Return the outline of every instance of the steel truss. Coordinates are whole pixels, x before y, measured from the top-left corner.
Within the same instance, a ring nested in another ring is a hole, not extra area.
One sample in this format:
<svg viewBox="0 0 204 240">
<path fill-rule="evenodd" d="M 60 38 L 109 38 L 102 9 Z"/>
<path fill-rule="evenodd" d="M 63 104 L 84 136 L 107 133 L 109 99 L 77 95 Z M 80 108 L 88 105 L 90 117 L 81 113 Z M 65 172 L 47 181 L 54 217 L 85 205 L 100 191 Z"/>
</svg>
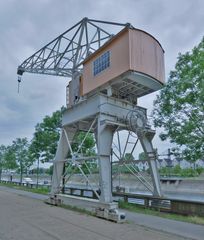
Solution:
<svg viewBox="0 0 204 240">
<path fill-rule="evenodd" d="M 63 125 L 62 138 L 59 143 L 56 158 L 54 170 L 52 189 L 52 194 L 57 194 L 61 189 L 59 187 L 63 178 L 65 177 L 62 173 L 62 168 L 58 167 L 62 161 L 70 163 L 78 168 L 91 189 L 96 190 L 92 185 L 85 173 L 80 168 L 80 163 L 85 163 L 93 159 L 98 159 L 99 167 L 100 189 L 104 189 L 102 196 L 105 201 L 111 201 L 111 175 L 107 171 L 109 171 L 111 166 L 110 161 L 111 151 L 116 160 L 112 162 L 117 162 L 119 167 L 123 166 L 149 191 L 154 195 L 159 196 L 161 195 L 158 176 L 156 166 L 156 157 L 151 142 L 155 132 L 149 128 L 148 122 L 146 120 L 146 110 L 140 107 L 133 107 L 130 105 L 126 105 L 127 109 L 123 107 L 123 101 L 109 98 L 108 99 L 102 95 L 96 95 L 81 103 L 76 105 L 74 109 L 68 109 L 63 118 Z M 83 148 L 84 139 L 78 150 L 74 152 L 71 145 L 78 130 L 87 132 L 85 138 L 90 132 L 94 134 L 98 151 L 96 156 L 86 157 L 79 151 Z M 132 157 L 139 141 L 142 146 L 143 150 L 146 154 L 151 178 L 145 173 L 139 171 L 135 166 L 139 161 L 132 159 L 126 159 L 127 152 Z M 123 136 L 123 145 L 122 147 L 120 136 L 123 130 L 127 131 L 128 135 L 125 141 Z M 63 153 L 64 149 L 70 152 L 71 157 L 67 158 L 67 154 Z M 116 137 L 116 143 L 113 143 L 114 133 Z M 87 168 L 89 174 L 91 174 L 91 170 Z M 56 175 L 59 168 L 59 176 Z"/>
<path fill-rule="evenodd" d="M 47 44 L 31 56 L 24 61 L 18 68 L 17 73 L 21 75 L 26 72 L 59 76 L 68 77 L 72 77 L 74 72 L 80 72 L 82 69 L 82 63 L 87 57 L 98 49 L 106 42 L 115 35 L 109 32 L 108 25 L 120 27 L 130 26 L 129 22 L 126 24 L 102 21 L 85 18 L 83 19 L 63 33 Z"/>
<path fill-rule="evenodd" d="M 121 168 L 124 172 L 124 166 L 125 168 L 127 173 L 133 176 L 134 176 L 135 180 L 140 182 L 145 188 L 148 191 L 152 194 L 154 193 L 154 187 L 153 185 L 151 176 L 146 172 L 148 171 L 142 171 L 138 169 L 137 165 L 140 161 L 144 163 L 149 161 L 145 160 L 136 160 L 134 156 L 136 152 L 135 152 L 137 144 L 138 144 L 139 140 L 138 136 L 133 132 L 129 130 L 125 132 L 119 128 L 116 132 L 115 135 L 115 141 L 113 141 L 113 150 L 112 152 L 114 160 L 112 160 L 112 169 L 114 166 L 115 170 L 114 173 L 112 170 L 112 181 L 116 180 L 118 177 L 118 184 L 119 190 L 122 186 L 121 185 Z"/>
<path fill-rule="evenodd" d="M 89 177 L 93 175 L 91 170 L 87 163 L 88 162 L 95 160 L 95 162 L 98 158 L 98 156 L 84 156 L 83 153 L 82 149 L 85 141 L 90 132 L 93 132 L 93 130 L 96 124 L 97 116 L 92 122 L 90 126 L 87 130 L 85 135 L 84 138 L 76 151 L 73 150 L 72 145 L 74 141 L 75 136 L 80 132 L 76 131 L 74 138 L 73 136 L 72 142 L 69 138 L 69 133 L 64 129 L 62 130 L 65 136 L 67 145 L 68 145 L 70 157 L 65 159 L 66 160 L 57 161 L 57 163 L 63 162 L 65 165 L 67 162 L 68 166 L 60 177 L 60 179 L 58 182 L 57 190 L 55 193 L 63 192 L 64 187 L 65 188 L 66 184 L 70 179 L 74 173 L 76 169 L 78 169 L 82 175 L 90 189 L 94 192 L 97 198 L 99 199 L 99 195 L 97 191 L 99 187 L 98 183 L 94 182 L 94 186 Z M 88 173 L 87 175 L 83 169 L 82 170 L 81 164 L 85 164 L 83 165 L 85 166 Z"/>
<path fill-rule="evenodd" d="M 155 196 L 161 196 L 160 186 L 152 140 L 154 136 L 155 132 L 148 127 L 146 119 L 146 110 L 140 107 L 134 106 L 126 102 L 124 108 L 124 101 L 106 96 L 102 94 L 96 94 L 86 100 L 76 104 L 74 108 L 67 109 L 63 116 L 62 122 L 63 128 L 57 150 L 54 163 L 51 194 L 50 200 L 51 204 L 55 204 L 58 200 L 67 202 L 68 205 L 72 199 L 69 195 L 60 193 L 64 186 L 70 179 L 74 173 L 72 166 L 79 169 L 89 188 L 93 190 L 98 199 L 94 201 L 82 198 L 81 200 L 77 199 L 80 204 L 94 204 L 97 215 L 108 219 L 114 215 L 117 219 L 122 217 L 122 213 L 119 213 L 112 197 L 111 153 L 115 155 L 120 165 L 123 164 L 134 177 L 138 180 Z M 143 175 L 137 170 L 133 164 L 134 159 L 127 160 L 126 152 L 132 154 L 138 142 L 139 141 L 146 155 L 151 175 L 152 183 Z M 97 156 L 84 156 L 82 151 L 86 136 L 90 133 L 94 134 L 97 148 Z M 98 160 L 99 174 L 99 185 L 94 185 L 91 177 L 92 173 L 87 161 Z M 73 151 L 72 144 L 78 131 L 86 132 L 85 137 L 77 150 Z M 120 130 L 128 130 L 129 134 L 128 138 L 124 144 L 124 149 L 120 143 Z M 118 141 L 117 147 L 118 151 L 112 151 L 114 134 L 116 134 Z M 135 133 L 137 137 L 133 142 L 129 138 Z M 69 163 L 69 165 L 63 173 L 64 163 Z M 86 173 L 81 166 L 82 162 L 87 169 Z M 132 149 L 128 148 L 128 144 L 132 144 Z M 100 194 L 97 192 L 98 186 L 100 190 Z"/>
</svg>

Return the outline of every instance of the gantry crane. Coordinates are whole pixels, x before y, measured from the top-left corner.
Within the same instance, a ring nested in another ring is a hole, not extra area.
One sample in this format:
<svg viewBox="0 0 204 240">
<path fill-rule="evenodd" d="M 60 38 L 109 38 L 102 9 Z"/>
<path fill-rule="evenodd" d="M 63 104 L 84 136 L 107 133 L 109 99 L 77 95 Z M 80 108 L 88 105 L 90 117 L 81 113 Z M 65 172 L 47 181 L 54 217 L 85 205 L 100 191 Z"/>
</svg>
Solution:
<svg viewBox="0 0 204 240">
<path fill-rule="evenodd" d="M 50 202 L 54 204 L 59 201 L 69 202 L 68 197 L 62 196 L 60 192 L 63 186 L 69 178 L 65 181 L 63 180 L 68 171 L 63 172 L 65 162 L 69 162 L 77 166 L 89 185 L 93 190 L 99 201 L 89 203 L 97 209 L 97 214 L 102 217 L 109 218 L 118 221 L 125 217 L 117 211 L 117 207 L 112 198 L 111 185 L 111 173 L 110 158 L 112 146 L 113 134 L 122 130 L 127 130 L 136 134 L 138 139 L 134 142 L 132 153 L 138 141 L 139 140 L 147 157 L 152 179 L 152 184 L 137 171 L 134 175 L 154 195 L 161 196 L 158 172 L 157 171 L 155 155 L 152 144 L 152 139 L 155 133 L 147 122 L 146 109 L 137 106 L 137 98 L 155 91 L 161 88 L 164 82 L 164 60 L 163 56 L 164 52 L 159 42 L 151 35 L 141 30 L 135 28 L 129 23 L 124 24 L 90 19 L 84 18 L 79 22 L 39 50 L 27 59 L 18 67 L 17 72 L 19 76 L 19 83 L 24 72 L 52 75 L 65 77 L 70 79 L 67 91 L 67 109 L 63 115 L 62 124 L 63 126 L 54 162 L 54 167 Z M 91 159 L 92 160 L 98 158 L 100 171 L 99 173 L 100 177 L 99 183 L 100 193 L 94 188 L 88 177 L 83 170 L 80 163 Z M 89 133 L 95 134 L 97 149 L 97 155 L 88 157 L 80 154 L 84 141 Z M 71 144 L 75 136 L 80 131 L 86 131 L 86 136 L 75 153 Z M 124 160 L 125 152 L 129 140 L 127 140 L 123 153 L 119 144 L 119 154 L 115 153 L 121 165 L 122 162 L 132 173 L 136 168 L 130 168 L 127 161 Z M 115 35 L 109 32 L 115 27 L 118 28 Z M 72 156 L 68 159 L 68 152 Z"/>
</svg>

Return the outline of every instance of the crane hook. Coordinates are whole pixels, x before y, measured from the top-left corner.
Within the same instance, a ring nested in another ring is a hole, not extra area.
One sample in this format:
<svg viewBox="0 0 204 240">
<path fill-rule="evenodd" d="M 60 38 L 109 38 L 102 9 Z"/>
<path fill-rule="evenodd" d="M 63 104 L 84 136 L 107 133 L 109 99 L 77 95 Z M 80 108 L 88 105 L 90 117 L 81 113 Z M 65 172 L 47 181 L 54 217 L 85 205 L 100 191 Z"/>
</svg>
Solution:
<svg viewBox="0 0 204 240">
<path fill-rule="evenodd" d="M 21 77 L 22 76 L 18 75 L 18 81 L 17 79 L 18 83 L 18 94 L 20 91 L 20 89 Z"/>
</svg>

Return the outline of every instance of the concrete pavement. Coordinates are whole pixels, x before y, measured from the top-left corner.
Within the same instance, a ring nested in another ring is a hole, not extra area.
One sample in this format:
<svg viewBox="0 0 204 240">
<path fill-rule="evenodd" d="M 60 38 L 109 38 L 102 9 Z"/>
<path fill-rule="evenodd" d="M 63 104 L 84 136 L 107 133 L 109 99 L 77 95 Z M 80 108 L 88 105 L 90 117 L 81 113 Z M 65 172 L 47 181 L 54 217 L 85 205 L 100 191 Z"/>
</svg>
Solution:
<svg viewBox="0 0 204 240">
<path fill-rule="evenodd" d="M 29 240 L 66 239 L 70 239 L 74 240 L 79 239 L 96 239 L 127 240 L 132 239 L 136 240 L 161 239 L 168 240 L 176 239 L 180 240 L 185 239 L 203 239 L 204 233 L 204 227 L 202 226 L 174 221 L 157 217 L 142 214 L 127 212 L 127 219 L 131 222 L 127 224 L 117 224 L 93 217 L 60 208 L 47 205 L 42 202 L 47 196 L 3 187 L 0 187 L 0 240 L 14 239 Z"/>
<path fill-rule="evenodd" d="M 170 233 L 187 238 L 194 239 L 203 240 L 204 238 L 204 226 L 194 224 L 167 219 L 155 216 L 147 215 L 146 214 L 134 213 L 128 211 L 124 211 L 126 212 L 126 216 L 128 220 L 135 223 L 136 225 L 143 226 L 156 230 Z"/>
</svg>

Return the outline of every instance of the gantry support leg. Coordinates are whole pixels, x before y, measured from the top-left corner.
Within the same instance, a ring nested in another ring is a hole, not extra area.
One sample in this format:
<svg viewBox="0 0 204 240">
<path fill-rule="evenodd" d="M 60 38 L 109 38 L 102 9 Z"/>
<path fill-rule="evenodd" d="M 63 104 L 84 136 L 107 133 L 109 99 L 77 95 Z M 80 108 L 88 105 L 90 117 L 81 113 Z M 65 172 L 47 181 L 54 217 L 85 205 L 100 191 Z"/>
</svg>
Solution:
<svg viewBox="0 0 204 240">
<path fill-rule="evenodd" d="M 100 198 L 100 202 L 111 203 L 112 201 L 111 177 L 111 165 L 110 158 L 112 145 L 113 135 L 113 128 L 109 126 L 103 125 L 101 125 L 100 121 L 100 117 L 98 120 L 98 125 L 96 137 L 97 137 L 97 143 L 99 159 L 99 169 L 100 177 L 99 175 L 100 183 L 99 182 L 101 193 Z"/>
<path fill-rule="evenodd" d="M 63 175 L 63 169 L 65 161 L 67 157 L 68 152 L 70 149 L 69 145 L 73 138 L 76 132 L 76 130 L 75 129 L 63 128 L 61 132 L 60 138 L 57 149 L 54 162 L 53 163 L 53 173 L 52 182 L 51 195 L 53 195 L 60 192 L 60 185 Z"/>
<path fill-rule="evenodd" d="M 97 129 L 95 133 L 98 151 L 99 161 L 99 184 L 101 193 L 100 196 L 99 200 L 100 204 L 100 207 L 95 209 L 96 216 L 107 219 L 117 222 L 123 222 L 125 219 L 125 213 L 119 211 L 118 209 L 118 205 L 117 204 L 113 202 L 112 193 L 112 186 L 111 165 L 111 161 L 110 159 L 112 146 L 113 136 L 115 128 L 115 126 L 106 125 L 103 120 L 101 116 L 98 117 L 98 122 Z"/>
<path fill-rule="evenodd" d="M 152 138 L 153 138 L 155 133 L 151 132 L 143 132 L 142 134 L 138 134 L 138 136 L 144 151 L 148 159 L 148 162 L 152 178 L 154 190 L 153 195 L 156 196 L 160 197 L 161 195 L 160 179 L 159 176 L 156 164 L 156 160 L 154 150 L 152 144 Z"/>
</svg>

